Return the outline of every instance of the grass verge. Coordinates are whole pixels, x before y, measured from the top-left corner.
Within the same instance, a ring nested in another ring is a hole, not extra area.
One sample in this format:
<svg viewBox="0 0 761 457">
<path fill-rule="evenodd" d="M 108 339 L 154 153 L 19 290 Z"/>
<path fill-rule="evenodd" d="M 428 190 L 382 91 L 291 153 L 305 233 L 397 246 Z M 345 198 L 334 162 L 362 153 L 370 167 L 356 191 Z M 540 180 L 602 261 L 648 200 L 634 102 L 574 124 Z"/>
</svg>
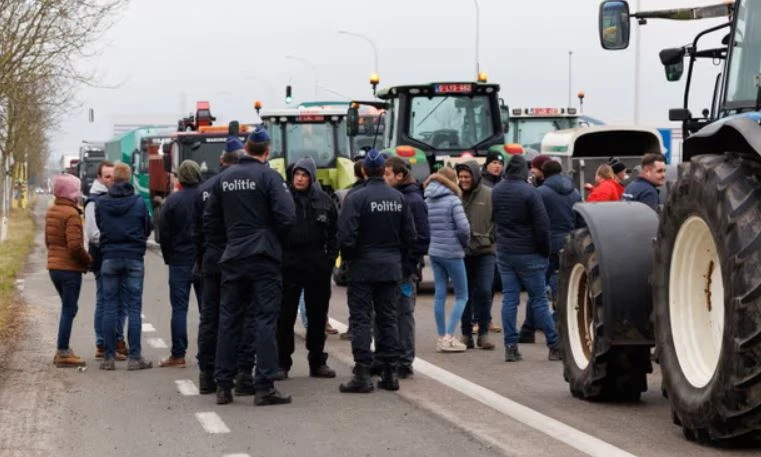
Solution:
<svg viewBox="0 0 761 457">
<path fill-rule="evenodd" d="M 36 226 L 30 204 L 30 209 L 12 209 L 9 219 L 8 240 L 0 245 L 0 343 L 5 343 L 11 341 L 18 328 L 17 322 L 19 307 L 18 293 L 15 284 L 18 274 L 22 272 L 28 255 L 33 247 L 36 230 Z"/>
</svg>

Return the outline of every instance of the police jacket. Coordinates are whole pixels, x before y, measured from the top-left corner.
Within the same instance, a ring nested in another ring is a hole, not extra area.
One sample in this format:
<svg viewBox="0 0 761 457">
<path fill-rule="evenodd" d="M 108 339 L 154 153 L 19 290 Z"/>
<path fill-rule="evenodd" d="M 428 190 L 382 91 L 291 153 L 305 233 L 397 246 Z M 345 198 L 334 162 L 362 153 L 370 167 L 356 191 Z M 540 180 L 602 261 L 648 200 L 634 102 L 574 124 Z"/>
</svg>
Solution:
<svg viewBox="0 0 761 457">
<path fill-rule="evenodd" d="M 304 170 L 310 177 L 310 187 L 304 191 L 298 191 L 291 186 L 296 213 L 295 222 L 284 245 L 283 270 L 296 270 L 300 271 L 330 273 L 338 256 L 337 233 L 338 212 L 330 196 L 322 190 L 316 180 L 316 165 L 313 159 L 307 157 L 297 161 L 293 170 Z"/>
<path fill-rule="evenodd" d="M 99 198 L 95 207 L 96 222 L 100 230 L 100 247 L 103 260 L 112 259 L 125 259 L 142 260 L 145 254 L 147 238 L 151 231 L 151 223 L 149 214 L 143 198 L 135 194 L 133 185 L 123 182 L 114 184 L 107 193 Z"/>
<path fill-rule="evenodd" d="M 645 204 L 651 207 L 653 210 L 658 211 L 659 200 L 659 196 L 657 188 L 652 183 L 641 177 L 627 185 L 622 196 L 623 201 L 637 201 Z"/>
<path fill-rule="evenodd" d="M 338 224 L 338 237 L 342 258 L 349 262 L 348 277 L 349 282 L 396 282 L 402 279 L 401 261 L 406 261 L 411 248 L 416 242 L 416 233 L 410 209 L 401 193 L 385 184 L 382 178 L 375 177 L 368 179 L 363 187 L 352 193 L 351 197 L 346 199 Z"/>
<path fill-rule="evenodd" d="M 225 171 L 212 189 L 208 202 L 204 210 L 204 218 L 209 220 L 203 224 L 224 225 L 227 243 L 220 259 L 220 263 L 257 257 L 267 258 L 279 265 L 282 259 L 281 243 L 294 223 L 295 216 L 293 200 L 282 177 L 265 163 L 253 157 L 244 157 L 237 165 Z"/>
<path fill-rule="evenodd" d="M 195 246 L 193 242 L 193 227 L 196 202 L 199 192 L 199 185 L 194 185 L 180 190 L 169 195 L 162 206 L 159 223 L 160 245 L 165 264 L 173 266 L 192 266 L 196 259 Z"/>
<path fill-rule="evenodd" d="M 212 220 L 204 217 L 204 211 L 212 190 L 218 183 L 223 173 L 230 166 L 222 166 L 219 173 L 199 185 L 195 200 L 193 239 L 195 247 L 197 272 L 204 274 L 220 274 L 219 261 L 224 250 L 226 242 L 226 235 L 224 225 L 219 218 Z"/>
</svg>

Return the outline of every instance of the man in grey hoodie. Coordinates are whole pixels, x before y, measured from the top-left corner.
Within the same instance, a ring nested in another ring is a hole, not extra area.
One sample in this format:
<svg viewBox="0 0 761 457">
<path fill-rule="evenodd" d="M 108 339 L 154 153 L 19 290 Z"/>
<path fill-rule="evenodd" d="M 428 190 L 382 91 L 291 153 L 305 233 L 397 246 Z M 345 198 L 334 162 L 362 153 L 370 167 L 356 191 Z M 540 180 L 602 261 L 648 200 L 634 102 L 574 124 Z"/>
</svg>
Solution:
<svg viewBox="0 0 761 457">
<path fill-rule="evenodd" d="M 102 279 L 100 270 L 102 259 L 99 246 L 100 240 L 100 232 L 95 219 L 95 209 L 98 198 L 108 192 L 108 188 L 113 184 L 113 176 L 114 164 L 110 161 L 103 161 L 98 165 L 97 176 L 90 189 L 89 195 L 85 202 L 85 235 L 88 242 L 88 250 L 93 260 L 91 268 L 96 280 L 96 299 L 94 317 L 94 326 L 96 341 L 96 358 L 103 358 L 105 351 L 103 331 L 103 296 Z M 126 321 L 126 309 L 122 309 L 120 313 L 116 332 L 117 338 L 116 356 L 117 360 L 126 360 L 128 351 L 124 339 L 123 329 Z"/>
</svg>

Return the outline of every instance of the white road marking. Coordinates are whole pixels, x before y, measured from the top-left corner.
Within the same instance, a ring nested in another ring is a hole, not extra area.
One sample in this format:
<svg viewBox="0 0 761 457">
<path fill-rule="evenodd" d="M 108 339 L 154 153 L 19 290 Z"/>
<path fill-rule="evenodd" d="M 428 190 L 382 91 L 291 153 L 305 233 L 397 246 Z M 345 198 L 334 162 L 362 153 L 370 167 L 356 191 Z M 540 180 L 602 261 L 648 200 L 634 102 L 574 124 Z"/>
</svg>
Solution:
<svg viewBox="0 0 761 457">
<path fill-rule="evenodd" d="M 142 323 L 142 332 L 155 332 L 156 330 L 152 324 L 148 323 Z"/>
<path fill-rule="evenodd" d="M 222 457 L 250 457 L 250 455 L 249 454 L 241 453 L 237 453 L 235 454 L 226 454 Z"/>
<path fill-rule="evenodd" d="M 149 338 L 148 340 L 147 338 L 147 343 L 152 347 L 158 349 L 168 348 L 168 346 L 165 341 L 161 338 Z"/>
<path fill-rule="evenodd" d="M 147 317 L 145 315 L 141 313 L 141 319 L 145 319 Z"/>
<path fill-rule="evenodd" d="M 186 380 L 175 380 L 175 383 L 179 392 L 183 395 L 188 396 L 194 396 L 199 395 L 199 391 L 195 384 L 190 380 L 184 379 Z"/>
<path fill-rule="evenodd" d="M 416 357 L 413 365 L 416 372 L 423 374 L 473 399 L 549 436 L 591 456 L 598 457 L 634 457 L 634 455 L 624 450 L 523 405 L 424 360 Z M 347 330 L 348 326 L 330 317 L 330 324 L 342 333 Z"/>
<path fill-rule="evenodd" d="M 218 415 L 214 412 L 197 412 L 195 415 L 197 419 L 207 433 L 215 434 L 230 433 L 230 430 Z"/>
</svg>

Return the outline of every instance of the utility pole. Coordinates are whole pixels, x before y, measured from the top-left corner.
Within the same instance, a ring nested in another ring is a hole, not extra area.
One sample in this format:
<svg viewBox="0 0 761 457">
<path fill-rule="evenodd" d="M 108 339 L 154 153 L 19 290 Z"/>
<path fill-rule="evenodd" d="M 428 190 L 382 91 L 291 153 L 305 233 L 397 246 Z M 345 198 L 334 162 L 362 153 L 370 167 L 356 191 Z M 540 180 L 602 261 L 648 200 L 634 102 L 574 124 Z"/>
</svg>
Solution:
<svg viewBox="0 0 761 457">
<path fill-rule="evenodd" d="M 568 102 L 567 107 L 572 107 L 572 61 L 573 51 L 569 49 L 568 54 Z"/>
</svg>

